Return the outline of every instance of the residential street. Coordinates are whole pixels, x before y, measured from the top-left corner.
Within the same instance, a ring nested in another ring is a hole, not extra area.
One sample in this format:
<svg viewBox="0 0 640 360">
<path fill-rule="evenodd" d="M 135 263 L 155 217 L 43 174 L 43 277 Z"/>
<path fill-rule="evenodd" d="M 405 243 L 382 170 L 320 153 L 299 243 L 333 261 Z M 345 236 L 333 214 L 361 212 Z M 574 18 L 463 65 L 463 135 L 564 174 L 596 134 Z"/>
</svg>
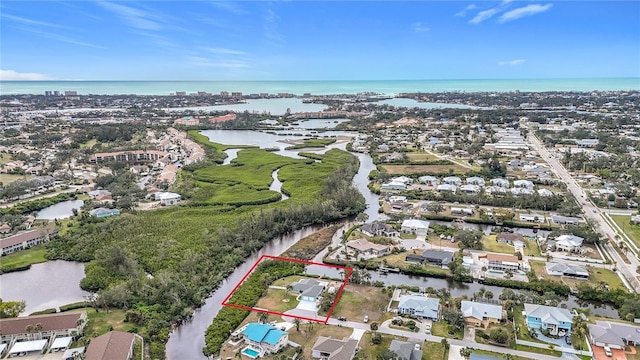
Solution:
<svg viewBox="0 0 640 360">
<path fill-rule="evenodd" d="M 640 264 L 639 259 L 631 254 L 629 255 L 630 264 L 626 264 L 618 252 L 613 247 L 610 243 L 616 238 L 616 233 L 612 227 L 605 221 L 601 214 L 601 210 L 588 200 L 587 195 L 577 182 L 571 176 L 565 167 L 561 164 L 559 160 L 552 156 L 536 136 L 531 133 L 528 138 L 529 142 L 538 153 L 550 166 L 555 174 L 559 178 L 567 185 L 567 189 L 572 193 L 584 210 L 584 217 L 593 220 L 597 225 L 597 229 L 609 239 L 609 242 L 604 243 L 603 247 L 612 258 L 617 265 L 617 269 L 636 292 L 640 292 L 640 282 L 637 277 L 636 270 Z"/>
</svg>

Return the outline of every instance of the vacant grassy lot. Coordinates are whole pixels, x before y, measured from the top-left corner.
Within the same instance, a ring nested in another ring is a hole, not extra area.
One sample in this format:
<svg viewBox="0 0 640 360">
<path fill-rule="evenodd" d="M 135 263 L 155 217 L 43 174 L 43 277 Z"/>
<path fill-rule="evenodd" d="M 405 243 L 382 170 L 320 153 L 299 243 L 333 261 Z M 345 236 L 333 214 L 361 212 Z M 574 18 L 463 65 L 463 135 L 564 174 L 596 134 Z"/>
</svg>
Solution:
<svg viewBox="0 0 640 360">
<path fill-rule="evenodd" d="M 362 321 L 365 315 L 369 316 L 370 321 L 379 321 L 383 316 L 390 299 L 390 295 L 383 293 L 381 288 L 369 286 L 353 284 L 348 284 L 342 294 L 333 312 L 332 317 L 337 317 L 342 316 L 355 321 Z"/>
<path fill-rule="evenodd" d="M 2 165 L 11 161 L 12 159 L 11 155 L 9 154 L 4 153 L 0 154 L 0 165 Z"/>
<path fill-rule="evenodd" d="M 422 348 L 423 353 L 422 358 L 424 360 L 439 360 L 446 359 L 445 355 L 448 355 L 448 352 L 440 342 L 429 342 L 427 341 L 423 343 Z"/>
<path fill-rule="evenodd" d="M 465 174 L 473 170 L 456 164 L 452 164 L 448 165 L 381 165 L 390 175 L 411 174 L 426 173 L 435 174 L 448 174 L 452 169 L 454 174 Z"/>
<path fill-rule="evenodd" d="M 132 323 L 125 322 L 125 311 L 120 309 L 110 309 L 108 313 L 101 309 L 100 312 L 96 312 L 92 307 L 71 310 L 71 312 L 76 312 L 87 311 L 88 315 L 88 322 L 85 328 L 85 335 L 92 338 L 103 334 L 111 330 L 115 330 L 127 332 L 136 326 Z"/>
<path fill-rule="evenodd" d="M 392 340 L 406 341 L 408 339 L 405 337 L 399 337 L 390 335 L 382 334 L 382 341 L 378 344 L 373 344 L 371 340 L 373 334 L 370 332 L 366 332 L 362 338 L 359 344 L 360 351 L 358 355 L 366 360 L 376 360 L 381 359 L 381 355 L 387 350 L 388 350 Z"/>
<path fill-rule="evenodd" d="M 312 259 L 325 248 L 331 244 L 333 236 L 339 227 L 332 225 L 310 235 L 302 239 L 285 251 L 281 256 L 304 260 L 310 260 Z"/>
<path fill-rule="evenodd" d="M 611 217 L 615 222 L 627 235 L 635 244 L 636 246 L 640 247 L 640 225 L 630 225 L 630 216 L 620 215 L 611 215 Z"/>
<path fill-rule="evenodd" d="M 272 311 L 283 313 L 296 307 L 298 303 L 296 296 L 292 295 L 286 290 L 269 288 L 266 295 L 259 299 L 256 305 L 257 308 L 266 309 Z"/>
<path fill-rule="evenodd" d="M 7 174 L 6 174 L 0 174 L 0 182 L 5 185 L 6 185 L 15 181 L 20 180 L 29 180 L 34 178 L 34 176 L 30 175 Z"/>
<path fill-rule="evenodd" d="M 275 286 L 281 286 L 286 287 L 286 286 L 298 281 L 302 279 L 307 277 L 296 275 L 294 275 L 276 280 L 273 284 Z"/>
<path fill-rule="evenodd" d="M 421 153 L 407 153 L 407 158 L 412 162 L 417 162 L 434 161 L 439 160 L 439 158 L 431 154 Z"/>
<path fill-rule="evenodd" d="M 317 323 L 302 323 L 299 328 L 298 332 L 294 326 L 289 332 L 289 340 L 302 345 L 304 350 L 303 353 L 304 359 L 312 359 L 311 353 L 313 345 L 320 336 L 330 337 L 338 339 L 342 339 L 351 335 L 353 331 L 351 328 L 326 325 Z"/>
<path fill-rule="evenodd" d="M 46 252 L 44 245 L 39 245 L 29 249 L 21 251 L 2 257 L 0 261 L 0 271 L 5 272 L 8 270 L 33 264 L 47 261 L 44 256 Z"/>
<path fill-rule="evenodd" d="M 515 250 L 513 246 L 506 244 L 497 242 L 496 238 L 496 234 L 491 234 L 487 236 L 483 236 L 482 241 L 482 249 L 486 251 L 510 254 L 514 254 Z"/>
<path fill-rule="evenodd" d="M 460 340 L 463 339 L 463 331 L 461 330 L 455 331 L 450 328 L 452 327 L 444 321 L 434 321 L 432 325 L 432 331 L 431 329 L 433 335 L 442 337 L 458 339 Z"/>
</svg>

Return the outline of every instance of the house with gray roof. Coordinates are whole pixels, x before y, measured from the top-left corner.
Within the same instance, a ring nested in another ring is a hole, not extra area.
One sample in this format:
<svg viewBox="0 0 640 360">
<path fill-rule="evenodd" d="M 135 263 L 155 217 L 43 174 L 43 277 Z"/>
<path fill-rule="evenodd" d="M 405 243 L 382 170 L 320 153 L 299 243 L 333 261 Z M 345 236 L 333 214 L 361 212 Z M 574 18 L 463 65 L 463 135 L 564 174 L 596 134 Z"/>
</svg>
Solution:
<svg viewBox="0 0 640 360">
<path fill-rule="evenodd" d="M 591 343 L 597 346 L 609 346 L 610 348 L 623 349 L 628 345 L 637 346 L 640 342 L 640 326 L 624 323 L 596 320 L 596 324 L 588 324 L 589 336 L 591 340 Z"/>
<path fill-rule="evenodd" d="M 570 334 L 573 318 L 569 310 L 561 308 L 543 305 L 524 303 L 525 310 L 526 322 L 527 327 L 538 329 L 545 329 L 549 331 L 551 335 L 558 336 L 564 336 Z"/>
<path fill-rule="evenodd" d="M 425 250 L 422 255 L 423 262 L 426 262 L 432 265 L 435 265 L 445 267 L 453 260 L 454 253 L 449 251 L 431 250 Z"/>
<path fill-rule="evenodd" d="M 365 224 L 360 227 L 360 231 L 367 236 L 374 237 L 374 236 L 395 237 L 399 236 L 399 232 L 391 226 L 381 222 L 374 222 Z"/>
<path fill-rule="evenodd" d="M 291 291 L 293 294 L 300 295 L 300 300 L 305 301 L 319 301 L 322 293 L 324 291 L 327 284 L 326 282 L 320 282 L 314 279 L 302 279 L 297 282 L 291 285 Z"/>
<path fill-rule="evenodd" d="M 431 298 L 421 295 L 403 295 L 399 297 L 398 312 L 400 314 L 407 314 L 416 317 L 438 320 L 440 305 L 439 299 L 435 298 Z"/>
<path fill-rule="evenodd" d="M 421 360 L 423 353 L 421 349 L 421 344 L 413 342 L 397 340 L 393 339 L 388 349 L 396 354 L 396 358 L 400 360 Z"/>
<path fill-rule="evenodd" d="M 320 336 L 313 346 L 312 349 L 312 357 L 317 359 L 330 360 L 351 360 L 355 355 L 357 348 L 358 340 L 347 338 L 342 339 L 344 340 L 333 339 L 329 337 Z"/>
<path fill-rule="evenodd" d="M 492 304 L 469 301 L 461 301 L 461 311 L 468 326 L 481 326 L 486 328 L 490 324 L 495 324 L 504 319 L 505 313 L 501 306 Z"/>
<path fill-rule="evenodd" d="M 563 263 L 547 262 L 545 266 L 546 270 L 549 275 L 558 276 L 564 276 L 574 278 L 585 279 L 589 279 L 589 272 L 584 266 L 576 264 L 567 264 Z"/>
</svg>

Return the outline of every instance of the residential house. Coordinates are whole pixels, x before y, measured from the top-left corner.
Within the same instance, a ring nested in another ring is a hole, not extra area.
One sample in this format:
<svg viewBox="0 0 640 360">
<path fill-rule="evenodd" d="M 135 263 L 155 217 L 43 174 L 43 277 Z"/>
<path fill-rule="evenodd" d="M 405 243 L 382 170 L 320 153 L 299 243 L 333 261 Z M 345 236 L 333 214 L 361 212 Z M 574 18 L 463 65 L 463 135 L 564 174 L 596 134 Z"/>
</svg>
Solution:
<svg viewBox="0 0 640 360">
<path fill-rule="evenodd" d="M 486 186 L 488 187 L 484 188 L 485 192 L 488 194 L 502 195 L 506 194 L 507 190 L 507 188 L 496 186 Z"/>
<path fill-rule="evenodd" d="M 524 241 L 524 236 L 521 234 L 517 233 L 505 232 L 501 232 L 503 233 L 499 233 L 496 237 L 497 242 L 506 244 L 513 245 L 515 241 L 525 242 Z"/>
<path fill-rule="evenodd" d="M 630 222 L 631 224 L 636 225 L 640 224 L 640 215 L 635 215 L 631 217 Z"/>
<path fill-rule="evenodd" d="M 391 226 L 381 222 L 374 222 L 372 223 L 368 223 L 361 226 L 359 230 L 365 235 L 371 237 L 377 236 L 390 237 L 395 237 L 399 236 L 399 232 Z"/>
<path fill-rule="evenodd" d="M 160 201 L 161 204 L 165 206 L 171 206 L 179 204 L 182 196 L 176 193 L 166 192 L 157 192 L 159 193 L 155 193 L 155 199 Z"/>
<path fill-rule="evenodd" d="M 569 225 L 575 225 L 580 223 L 584 221 L 583 220 L 579 218 L 575 217 L 569 217 L 558 215 L 551 215 L 550 218 L 551 221 L 556 224 Z"/>
<path fill-rule="evenodd" d="M 401 182 L 393 182 L 393 181 L 388 183 L 384 183 L 380 186 L 381 190 L 392 190 L 403 191 L 407 189 L 406 184 Z"/>
<path fill-rule="evenodd" d="M 408 211 L 412 210 L 414 206 L 412 203 L 404 202 L 392 202 L 391 205 L 392 210 L 399 211 Z"/>
<path fill-rule="evenodd" d="M 300 300 L 305 301 L 310 301 L 315 302 L 320 300 L 322 292 L 325 290 L 327 283 L 318 281 L 314 279 L 302 279 L 297 282 L 292 284 L 291 285 L 291 291 L 293 294 L 300 295 Z"/>
<path fill-rule="evenodd" d="M 461 311 L 465 320 L 467 325 L 472 327 L 479 326 L 486 328 L 491 324 L 496 324 L 505 319 L 505 311 L 498 305 L 476 302 L 463 300 L 461 303 Z"/>
<path fill-rule="evenodd" d="M 537 192 L 539 196 L 544 197 L 549 197 L 554 195 L 555 194 L 551 191 L 547 189 L 538 189 Z"/>
<path fill-rule="evenodd" d="M 576 252 L 580 252 L 581 248 L 584 238 L 578 236 L 572 235 L 562 235 L 547 241 L 547 249 L 553 251 Z"/>
<path fill-rule="evenodd" d="M 111 197 L 111 192 L 107 190 L 99 189 L 101 190 L 97 190 L 89 191 L 88 194 L 92 199 L 97 199 L 98 197 L 105 196 L 109 196 L 110 199 Z"/>
<path fill-rule="evenodd" d="M 363 238 L 350 241 L 346 243 L 347 248 L 351 249 L 360 255 L 373 256 L 380 256 L 385 254 L 389 252 L 390 248 L 388 245 L 383 245 L 369 242 L 369 241 Z"/>
<path fill-rule="evenodd" d="M 474 212 L 473 208 L 467 208 L 451 207 L 450 209 L 451 215 L 471 216 L 473 216 Z"/>
<path fill-rule="evenodd" d="M 446 184 L 457 186 L 461 185 L 462 184 L 462 180 L 458 177 L 454 176 L 444 177 L 443 182 Z"/>
<path fill-rule="evenodd" d="M 491 270 L 506 271 L 506 270 L 515 271 L 520 268 L 520 263 L 517 256 L 504 254 L 488 253 L 486 257 L 487 268 Z"/>
<path fill-rule="evenodd" d="M 288 344 L 288 332 L 281 330 L 270 324 L 254 323 L 249 323 L 242 332 L 243 338 L 248 347 L 258 352 L 260 357 L 268 354 L 272 354 L 277 352 Z"/>
<path fill-rule="evenodd" d="M 396 195 L 392 195 L 388 197 L 388 201 L 391 203 L 403 203 L 407 202 L 407 197 L 405 196 Z"/>
<path fill-rule="evenodd" d="M 439 316 L 440 304 L 439 299 L 435 298 L 431 298 L 421 295 L 403 295 L 399 297 L 398 312 L 400 314 L 407 314 L 415 317 L 424 318 L 435 320 L 438 320 Z"/>
<path fill-rule="evenodd" d="M 399 176 L 401 177 L 396 177 L 391 179 L 390 181 L 392 182 L 396 182 L 405 184 L 406 185 L 410 185 L 414 183 L 414 181 L 413 179 L 406 176 Z"/>
<path fill-rule="evenodd" d="M 534 187 L 534 183 L 528 180 L 515 180 L 513 183 L 514 187 L 519 188 L 533 189 Z"/>
<path fill-rule="evenodd" d="M 541 223 L 545 221 L 545 219 L 544 215 L 538 214 L 520 214 L 519 216 L 519 220 L 522 221 L 533 223 Z"/>
<path fill-rule="evenodd" d="M 0 224 L 0 234 L 7 234 L 11 232 L 12 228 L 10 224 L 5 222 L 4 224 L 3 222 L 1 226 Z"/>
<path fill-rule="evenodd" d="M 94 217 L 101 218 L 112 216 L 120 215 L 120 211 L 117 209 L 112 209 L 101 207 L 100 207 L 90 211 L 89 214 Z"/>
<path fill-rule="evenodd" d="M 547 262 L 545 266 L 546 270 L 549 275 L 558 276 L 562 276 L 574 278 L 589 279 L 589 272 L 584 266 L 576 264 L 557 263 L 553 262 Z"/>
<path fill-rule="evenodd" d="M 571 325 L 573 321 L 573 318 L 569 310 L 563 308 L 534 304 L 528 304 L 524 303 L 525 308 L 524 313 L 526 319 L 525 321 L 528 328 L 545 329 L 549 331 L 551 335 L 558 336 L 564 336 L 569 334 L 571 330 Z"/>
<path fill-rule="evenodd" d="M 401 232 L 407 233 L 414 234 L 418 236 L 426 236 L 429 228 L 429 222 L 421 220 L 413 219 L 407 219 L 402 222 L 401 228 Z"/>
<path fill-rule="evenodd" d="M 312 357 L 317 359 L 328 360 L 352 360 L 357 351 L 358 340 L 350 338 L 344 338 L 343 340 L 333 339 L 329 337 L 320 336 L 313 345 L 312 350 Z"/>
<path fill-rule="evenodd" d="M 422 255 L 422 261 L 427 263 L 431 265 L 434 265 L 443 267 L 447 267 L 449 263 L 454 259 L 454 253 L 450 251 L 432 250 L 425 250 Z"/>
<path fill-rule="evenodd" d="M 135 336 L 133 333 L 118 331 L 111 331 L 92 339 L 87 349 L 84 358 L 86 360 L 131 360 L 133 357 L 133 352 L 135 344 Z"/>
<path fill-rule="evenodd" d="M 589 336 L 592 344 L 598 346 L 604 347 L 605 346 L 616 349 L 624 349 L 628 346 L 636 346 L 640 344 L 640 326 L 624 323 L 609 321 L 596 320 L 596 324 L 588 324 Z"/>
<path fill-rule="evenodd" d="M 455 193 L 457 189 L 458 188 L 454 185 L 448 184 L 441 184 L 436 187 L 436 191 L 439 192 L 448 192 Z"/>
<path fill-rule="evenodd" d="M 480 177 L 475 176 L 473 177 L 468 177 L 466 180 L 467 184 L 477 185 L 479 186 L 483 186 L 485 185 L 485 181 L 484 179 Z"/>
<path fill-rule="evenodd" d="M 81 312 L 68 312 L 20 317 L 0 319 L 0 329 L 2 329 L 0 336 L 0 343 L 11 343 L 15 341 L 32 339 L 35 333 L 39 337 L 46 338 L 50 338 L 54 336 L 72 336 L 82 334 L 87 321 L 87 311 Z M 33 330 L 37 324 L 41 324 L 41 330 L 28 332 L 26 330 L 29 324 Z"/>
<path fill-rule="evenodd" d="M 508 190 L 515 196 L 527 195 L 531 195 L 533 194 L 533 190 L 528 188 L 522 187 L 515 187 Z"/>
<path fill-rule="evenodd" d="M 440 184 L 440 180 L 437 178 L 433 176 L 423 176 L 418 178 L 418 181 L 421 183 L 434 186 Z"/>
<path fill-rule="evenodd" d="M 0 239 L 0 245 L 2 249 L 2 256 L 26 249 L 49 241 L 57 235 L 57 229 L 54 227 L 46 227 L 44 228 L 36 229 L 10 236 L 6 238 Z"/>
<path fill-rule="evenodd" d="M 467 194 L 476 194 L 480 193 L 481 189 L 481 187 L 477 185 L 473 184 L 466 184 L 459 187 L 460 191 Z"/>
<path fill-rule="evenodd" d="M 500 178 L 493 178 L 495 179 L 491 179 L 490 182 L 493 186 L 496 186 L 502 188 L 509 188 L 510 184 L 509 180 Z"/>
<path fill-rule="evenodd" d="M 421 349 L 421 344 L 407 341 L 401 341 L 393 339 L 388 349 L 396 354 L 395 359 L 400 360 L 421 360 L 423 353 Z"/>
</svg>

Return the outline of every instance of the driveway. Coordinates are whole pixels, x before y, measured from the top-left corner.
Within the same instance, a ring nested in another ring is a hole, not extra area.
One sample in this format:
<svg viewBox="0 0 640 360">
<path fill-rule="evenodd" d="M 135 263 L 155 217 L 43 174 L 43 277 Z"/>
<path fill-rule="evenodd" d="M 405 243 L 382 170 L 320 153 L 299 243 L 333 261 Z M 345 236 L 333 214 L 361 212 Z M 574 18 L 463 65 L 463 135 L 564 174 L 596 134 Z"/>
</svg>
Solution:
<svg viewBox="0 0 640 360">
<path fill-rule="evenodd" d="M 558 339 L 550 338 L 542 334 L 539 329 L 536 329 L 537 337 L 537 339 L 548 343 L 556 345 L 562 348 L 566 347 L 570 347 L 572 346 L 566 344 L 564 336 Z M 569 359 L 580 360 L 580 358 L 576 355 L 572 353 L 564 352 L 563 350 L 562 359 Z"/>
<path fill-rule="evenodd" d="M 466 326 L 464 330 L 464 340 L 467 341 L 472 342 L 476 342 L 475 339 L 475 327 L 470 326 Z"/>
<path fill-rule="evenodd" d="M 318 316 L 316 312 L 307 310 L 301 309 L 296 308 L 296 309 L 289 310 L 284 313 L 286 315 L 282 315 L 283 320 L 289 322 L 293 322 L 294 318 L 298 317 L 299 318 L 316 319 L 320 321 L 324 321 L 327 317 Z M 308 320 L 302 320 L 303 322 Z M 286 316 L 291 315 L 293 316 Z"/>
<path fill-rule="evenodd" d="M 315 301 L 309 301 L 301 300 L 296 307 L 296 309 L 304 310 L 309 311 L 316 313 L 318 309 L 316 305 Z"/>
<path fill-rule="evenodd" d="M 448 360 L 466 360 L 461 354 L 460 356 L 460 351 L 463 347 L 464 346 L 454 345 L 450 345 L 449 351 L 449 355 Z"/>
</svg>

